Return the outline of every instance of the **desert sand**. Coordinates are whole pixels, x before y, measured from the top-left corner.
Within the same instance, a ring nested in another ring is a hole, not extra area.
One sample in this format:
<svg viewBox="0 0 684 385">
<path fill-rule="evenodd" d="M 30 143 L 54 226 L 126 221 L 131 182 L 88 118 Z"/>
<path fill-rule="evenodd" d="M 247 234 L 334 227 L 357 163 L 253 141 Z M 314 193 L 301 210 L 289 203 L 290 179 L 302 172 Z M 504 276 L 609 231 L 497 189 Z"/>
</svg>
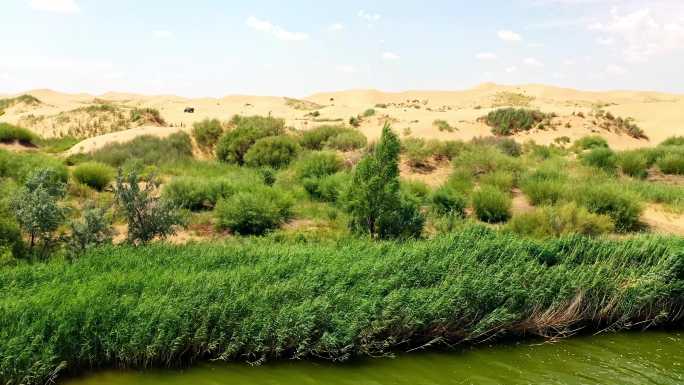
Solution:
<svg viewBox="0 0 684 385">
<path fill-rule="evenodd" d="M 228 119 L 234 115 L 269 115 L 284 118 L 289 126 L 297 130 L 304 130 L 318 125 L 346 123 L 351 116 L 356 116 L 373 107 L 377 114 L 363 120 L 359 129 L 372 140 L 380 134 L 379 128 L 387 121 L 405 135 L 424 138 L 469 140 L 474 137 L 490 135 L 490 128 L 477 120 L 496 107 L 507 106 L 524 106 L 559 115 L 553 120 L 554 127 L 515 135 L 515 139 L 521 142 L 532 140 L 540 144 L 550 144 L 558 137 L 565 136 L 572 140 L 591 134 L 599 134 L 607 139 L 611 147 L 618 150 L 652 146 L 671 136 L 684 134 L 684 95 L 649 92 L 623 91 L 591 92 L 540 85 L 508 86 L 484 84 L 472 89 L 461 91 L 411 91 L 392 93 L 370 90 L 360 90 L 320 93 L 299 100 L 283 97 L 234 95 L 221 98 L 202 98 L 192 99 L 169 95 L 147 96 L 112 92 L 101 95 L 68 94 L 47 90 L 37 90 L 20 93 L 33 95 L 42 102 L 37 105 L 15 105 L 7 109 L 0 120 L 24 126 L 46 137 L 66 135 L 72 130 L 79 129 L 80 136 L 95 136 L 74 147 L 70 152 L 91 151 L 113 141 L 127 141 L 140 134 L 166 135 L 180 130 L 189 131 L 194 122 L 207 118 Z M 649 139 L 635 139 L 625 134 L 604 130 L 589 114 L 599 108 L 623 118 L 634 118 L 635 123 L 644 130 Z M 139 127 L 126 120 L 133 108 L 153 108 L 158 110 L 167 124 L 163 126 Z M 116 113 L 87 113 L 86 108 L 103 104 L 116 107 Z M 444 120 L 457 129 L 452 132 L 440 131 L 432 124 L 436 119 Z M 195 113 L 184 113 L 185 107 L 194 107 Z M 312 111 L 317 111 L 318 116 L 314 117 Z M 581 112 L 585 118 L 577 116 Z"/>
</svg>

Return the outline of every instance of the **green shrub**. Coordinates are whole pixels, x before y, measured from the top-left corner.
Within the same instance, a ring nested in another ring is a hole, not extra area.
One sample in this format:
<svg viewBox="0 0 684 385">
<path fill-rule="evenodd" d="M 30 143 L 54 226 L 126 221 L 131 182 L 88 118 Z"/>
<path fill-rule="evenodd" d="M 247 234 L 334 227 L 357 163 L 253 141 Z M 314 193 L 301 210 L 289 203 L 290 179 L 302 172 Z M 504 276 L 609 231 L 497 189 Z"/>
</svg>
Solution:
<svg viewBox="0 0 684 385">
<path fill-rule="evenodd" d="M 451 216 L 464 217 L 467 204 L 467 199 L 465 195 L 447 186 L 442 186 L 433 192 L 431 196 L 431 204 L 434 211 L 439 215 L 447 215 Z"/>
<path fill-rule="evenodd" d="M 15 126 L 7 123 L 0 122 L 0 142 L 3 143 L 18 142 L 25 145 L 36 145 L 39 139 L 38 136 L 29 130 L 24 128 Z"/>
<path fill-rule="evenodd" d="M 618 160 L 616 154 L 611 149 L 598 147 L 600 148 L 594 148 L 582 154 L 580 158 L 583 164 L 593 167 L 601 169 L 609 173 L 614 173 L 617 168 L 617 164 Z"/>
<path fill-rule="evenodd" d="M 444 132 L 445 131 L 450 133 L 456 130 L 456 128 L 452 127 L 447 121 L 439 119 L 438 119 L 433 122 L 433 126 L 437 127 L 440 132 Z"/>
<path fill-rule="evenodd" d="M 508 194 L 505 193 L 495 187 L 486 185 L 475 191 L 472 196 L 472 203 L 474 212 L 478 219 L 488 223 L 497 223 L 507 221 L 511 215 L 512 202 Z"/>
<path fill-rule="evenodd" d="M 130 113 L 130 121 L 140 124 L 149 124 L 149 123 L 161 126 L 167 125 L 165 121 L 161 116 L 158 110 L 153 108 L 134 108 Z"/>
<path fill-rule="evenodd" d="M 530 130 L 543 121 L 547 116 L 543 113 L 537 110 L 508 108 L 501 108 L 490 112 L 484 119 L 485 123 L 491 127 L 493 134 L 502 136 L 514 134 L 518 132 Z"/>
<path fill-rule="evenodd" d="M 364 111 L 363 116 L 364 117 L 369 117 L 374 116 L 376 112 L 375 110 L 371 108 Z"/>
<path fill-rule="evenodd" d="M 348 130 L 348 131 L 341 133 L 330 138 L 325 142 L 325 147 L 341 151 L 348 151 L 358 149 L 365 147 L 367 143 L 367 139 L 365 135 L 359 131 L 353 130 Z"/>
<path fill-rule="evenodd" d="M 123 143 L 111 143 L 92 153 L 92 159 L 99 162 L 108 164 L 114 167 L 121 167 L 128 163 L 131 164 L 137 163 L 141 166 L 170 164 L 181 160 L 185 160 L 192 157 L 192 142 L 190 137 L 185 133 L 179 132 L 171 135 L 166 138 L 162 138 L 146 135 L 137 137 L 129 142 Z"/>
<path fill-rule="evenodd" d="M 535 178 L 527 178 L 522 184 L 521 189 L 530 201 L 530 203 L 536 206 L 545 205 L 552 205 L 557 203 L 562 200 L 568 187 L 564 181 L 557 179 Z"/>
<path fill-rule="evenodd" d="M 474 186 L 473 176 L 470 171 L 466 170 L 462 168 L 457 168 L 450 175 L 445 185 L 450 189 L 455 191 L 464 195 L 468 195 L 473 190 Z"/>
<path fill-rule="evenodd" d="M 349 124 L 353 127 L 359 127 L 361 124 L 361 118 L 352 116 L 349 120 Z"/>
<path fill-rule="evenodd" d="M 516 184 L 516 177 L 512 172 L 503 170 L 498 170 L 491 173 L 485 174 L 480 177 L 480 181 L 482 185 L 486 185 L 493 186 L 502 191 L 506 192 L 510 192 Z"/>
<path fill-rule="evenodd" d="M 609 148 L 607 141 L 603 137 L 597 136 L 586 136 L 579 139 L 574 142 L 573 147 L 577 150 L 587 150 L 597 148 Z"/>
<path fill-rule="evenodd" d="M 53 170 L 62 183 L 67 183 L 69 174 L 68 169 L 56 158 L 38 153 L 18 153 L 6 151 L 0 149 L 0 177 L 11 178 L 20 183 L 24 183 L 32 173 L 38 170 L 47 168 Z"/>
<path fill-rule="evenodd" d="M 115 172 L 113 168 L 105 164 L 97 162 L 87 162 L 79 165 L 74 169 L 73 174 L 74 178 L 79 182 L 99 191 L 102 191 L 113 180 Z"/>
<path fill-rule="evenodd" d="M 620 232 L 624 232 L 636 230 L 640 227 L 640 217 L 643 209 L 638 196 L 625 190 L 624 188 L 616 184 L 589 184 L 580 188 L 574 194 L 577 202 L 593 213 L 610 216 L 614 221 L 616 230 Z"/>
<path fill-rule="evenodd" d="M 469 147 L 452 160 L 453 165 L 457 168 L 469 171 L 473 176 L 483 174 L 490 173 L 497 170 L 502 170 L 514 172 L 519 172 L 521 169 L 521 165 L 518 159 L 507 155 L 495 148 L 490 146 L 481 146 L 477 145 Z"/>
<path fill-rule="evenodd" d="M 20 228 L 16 221 L 7 213 L 0 212 L 0 250 L 6 249 L 11 253 L 11 257 L 15 258 L 19 258 L 23 256 L 25 247 Z"/>
<path fill-rule="evenodd" d="M 413 168 L 422 168 L 427 167 L 432 156 L 432 150 L 427 145 L 426 141 L 421 138 L 406 138 L 401 142 L 401 146 L 408 165 Z"/>
<path fill-rule="evenodd" d="M 338 172 L 334 174 L 317 177 L 312 177 L 306 178 L 301 182 L 306 190 L 312 197 L 325 202 L 337 202 L 349 185 L 352 176 L 346 172 Z"/>
<path fill-rule="evenodd" d="M 465 146 L 464 142 L 453 140 L 442 141 L 436 140 L 432 140 L 427 143 L 427 145 L 435 158 L 442 160 L 451 160 L 458 155 L 464 150 Z"/>
<path fill-rule="evenodd" d="M 351 131 L 355 131 L 343 126 L 327 125 L 323 125 L 304 131 L 301 136 L 300 141 L 300 145 L 305 148 L 313 150 L 322 150 L 328 140 L 338 135 Z"/>
<path fill-rule="evenodd" d="M 569 203 L 559 207 L 555 206 L 539 208 L 531 212 L 515 215 L 507 225 L 506 230 L 513 232 L 519 235 L 541 238 L 550 237 L 556 237 L 569 234 L 578 234 L 590 236 L 596 236 L 612 232 L 614 228 L 613 220 L 608 216 L 591 213 L 585 208 L 580 207 L 573 203 Z"/>
<path fill-rule="evenodd" d="M 229 163 L 244 164 L 244 158 L 247 152 L 254 143 L 259 139 L 271 136 L 278 136 L 285 133 L 285 123 L 283 119 L 257 116 L 247 117 L 236 116 L 231 120 L 231 124 L 234 128 L 224 133 L 221 137 L 216 147 L 216 155 L 219 160 Z"/>
<path fill-rule="evenodd" d="M 78 220 L 72 220 L 69 224 L 71 232 L 67 240 L 67 247 L 69 255 L 72 259 L 82 256 L 89 248 L 96 247 L 111 243 L 114 232 L 109 219 L 106 214 L 106 210 L 90 206 L 85 208 L 81 216 Z"/>
<path fill-rule="evenodd" d="M 680 151 L 676 152 L 672 151 L 665 154 L 659 159 L 657 161 L 658 168 L 665 174 L 684 175 L 684 146 Z"/>
<path fill-rule="evenodd" d="M 400 183 L 400 190 L 403 195 L 412 197 L 415 200 L 421 203 L 424 203 L 428 201 L 431 191 L 429 186 L 425 183 L 421 181 L 417 180 L 402 180 Z"/>
<path fill-rule="evenodd" d="M 223 127 L 221 122 L 217 119 L 208 119 L 208 118 L 198 122 L 194 122 L 193 127 L 192 134 L 199 147 L 207 150 L 212 149 L 216 144 L 223 133 Z"/>
<path fill-rule="evenodd" d="M 684 136 L 674 136 L 666 139 L 666 140 L 659 144 L 659 146 L 684 146 Z"/>
<path fill-rule="evenodd" d="M 302 180 L 306 178 L 317 178 L 333 174 L 343 169 L 344 165 L 340 156 L 332 152 L 323 151 L 307 153 L 299 159 L 293 166 L 299 179 Z"/>
<path fill-rule="evenodd" d="M 239 192 L 226 199 L 219 200 L 214 211 L 218 227 L 222 229 L 228 229 L 238 234 L 247 235 L 261 235 L 276 228 L 290 218 L 292 202 L 284 193 L 269 187 L 265 187 L 249 192 Z"/>
<path fill-rule="evenodd" d="M 284 136 L 274 136 L 260 139 L 255 142 L 246 153 L 244 157 L 245 164 L 252 167 L 266 167 L 280 168 L 288 165 L 291 161 L 295 159 L 300 151 L 300 147 L 293 138 Z"/>
<path fill-rule="evenodd" d="M 648 173 L 648 160 L 640 151 L 626 151 L 617 154 L 617 164 L 625 175 L 640 178 L 645 178 Z"/>
</svg>

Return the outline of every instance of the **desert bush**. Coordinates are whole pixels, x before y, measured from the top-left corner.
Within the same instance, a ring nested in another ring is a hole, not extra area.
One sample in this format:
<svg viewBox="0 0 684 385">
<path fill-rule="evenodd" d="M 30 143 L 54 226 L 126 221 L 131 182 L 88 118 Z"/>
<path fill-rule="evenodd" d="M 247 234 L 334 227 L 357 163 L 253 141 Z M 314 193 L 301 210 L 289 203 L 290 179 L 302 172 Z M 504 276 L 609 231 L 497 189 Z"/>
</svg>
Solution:
<svg viewBox="0 0 684 385">
<path fill-rule="evenodd" d="M 659 144 L 659 146 L 684 146 L 684 136 L 674 136 L 668 138 Z"/>
<path fill-rule="evenodd" d="M 426 143 L 428 147 L 435 158 L 443 160 L 451 160 L 463 151 L 465 147 L 464 143 L 460 141 L 452 140 L 443 141 L 435 140 L 431 140 Z"/>
<path fill-rule="evenodd" d="M 486 185 L 493 186 L 502 191 L 506 192 L 510 192 L 516 184 L 516 176 L 512 172 L 504 170 L 498 170 L 493 172 L 485 174 L 480 176 L 479 180 L 482 185 Z"/>
<path fill-rule="evenodd" d="M 15 142 L 16 141 L 22 144 L 29 145 L 35 145 L 39 141 L 39 137 L 35 134 L 29 130 L 24 128 L 15 126 L 7 123 L 0 122 L 0 142 L 3 143 Z"/>
<path fill-rule="evenodd" d="M 408 179 L 409 180 L 401 180 L 400 185 L 400 190 L 403 195 L 411 197 L 416 201 L 422 204 L 428 202 L 431 192 L 430 187 L 425 183 L 421 181 Z"/>
<path fill-rule="evenodd" d="M 71 232 L 67 240 L 67 247 L 70 258 L 76 258 L 84 254 L 89 248 L 101 246 L 112 242 L 112 237 L 114 233 L 110 220 L 106 214 L 106 210 L 89 205 L 84 210 L 80 219 L 71 221 L 69 225 Z"/>
<path fill-rule="evenodd" d="M 0 255 L 3 249 L 9 251 L 12 258 L 19 258 L 23 256 L 25 247 L 19 224 L 6 212 L 0 212 Z"/>
<path fill-rule="evenodd" d="M 493 134 L 502 136 L 515 134 L 517 132 L 530 130 L 540 123 L 546 118 L 546 114 L 539 111 L 521 108 L 517 109 L 513 108 L 501 108 L 490 112 L 484 119 L 485 123 L 491 127 Z"/>
<path fill-rule="evenodd" d="M 302 183 L 305 189 L 313 198 L 327 202 L 337 202 L 349 185 L 352 176 L 346 172 L 338 172 L 333 174 L 317 177 L 311 177 L 303 179 Z"/>
<path fill-rule="evenodd" d="M 334 137 L 347 132 L 354 131 L 344 126 L 328 125 L 323 125 L 304 131 L 300 138 L 300 145 L 305 148 L 313 150 L 323 150 L 327 141 Z"/>
<path fill-rule="evenodd" d="M 658 168 L 665 174 L 684 175 L 684 146 L 678 151 L 668 151 L 660 158 L 657 161 Z"/>
<path fill-rule="evenodd" d="M 361 124 L 361 118 L 357 116 L 351 116 L 349 120 L 349 124 L 353 127 L 359 127 Z"/>
<path fill-rule="evenodd" d="M 451 161 L 456 168 L 467 170 L 473 175 L 477 175 L 489 173 L 498 170 L 510 171 L 516 173 L 522 169 L 518 158 L 512 157 L 505 154 L 493 147 L 487 146 L 472 145 L 467 148 Z"/>
<path fill-rule="evenodd" d="M 213 149 L 216 144 L 223 133 L 223 124 L 217 119 L 208 119 L 208 118 L 198 122 L 194 122 L 193 127 L 192 134 L 199 147 L 205 150 Z"/>
<path fill-rule="evenodd" d="M 521 155 L 523 151 L 522 146 L 512 138 L 501 137 L 491 136 L 485 137 L 479 137 L 473 138 L 469 143 L 476 146 L 485 147 L 489 146 L 497 148 L 499 150 L 503 153 L 510 156 L 516 157 Z"/>
<path fill-rule="evenodd" d="M 358 149 L 365 147 L 367 143 L 367 139 L 365 135 L 359 131 L 353 130 L 347 130 L 347 131 L 334 136 L 328 139 L 325 143 L 325 147 L 341 151 L 348 151 Z"/>
<path fill-rule="evenodd" d="M 580 151 L 592 149 L 597 148 L 609 148 L 607 141 L 603 138 L 599 136 L 586 136 L 576 140 L 573 144 L 573 148 Z"/>
<path fill-rule="evenodd" d="M 406 159 L 408 165 L 413 168 L 423 168 L 429 166 L 429 161 L 433 154 L 431 150 L 424 139 L 420 138 L 406 138 L 401 143 L 401 149 Z"/>
<path fill-rule="evenodd" d="M 79 182 L 99 191 L 102 191 L 113 180 L 115 172 L 113 168 L 106 164 L 97 162 L 86 162 L 78 165 L 73 171 L 74 178 Z"/>
<path fill-rule="evenodd" d="M 195 211 L 209 209 L 213 208 L 220 199 L 228 198 L 239 191 L 250 191 L 255 188 L 264 187 L 263 179 L 255 172 L 250 172 L 239 170 L 242 172 L 231 172 L 224 176 L 210 178 L 187 176 L 178 177 L 174 178 L 164 186 L 162 193 L 162 197 L 170 202 L 175 206 Z"/>
<path fill-rule="evenodd" d="M 576 202 L 591 212 L 597 214 L 607 215 L 613 219 L 617 231 L 622 232 L 637 230 L 640 226 L 640 217 L 643 209 L 638 196 L 627 191 L 619 185 L 615 184 L 588 184 L 579 188 L 574 194 Z"/>
<path fill-rule="evenodd" d="M 126 220 L 128 226 L 127 241 L 132 244 L 144 244 L 156 238 L 163 239 L 176 233 L 176 226 L 181 226 L 185 224 L 184 218 L 174 205 L 167 200 L 156 197 L 156 191 L 160 184 L 153 176 L 142 182 L 136 172 L 125 175 L 119 170 L 114 193 L 120 210 Z"/>
<path fill-rule="evenodd" d="M 161 126 L 167 125 L 165 121 L 161 116 L 158 110 L 153 108 L 134 108 L 130 113 L 130 120 L 135 123 L 142 124 L 146 124 L 150 123 Z"/>
<path fill-rule="evenodd" d="M 510 219 L 512 203 L 509 195 L 495 187 L 486 185 L 483 186 L 472 194 L 472 203 L 474 212 L 478 219 L 488 223 L 495 223 L 504 222 Z"/>
<path fill-rule="evenodd" d="M 590 236 L 595 236 L 610 233 L 615 228 L 612 220 L 609 216 L 591 213 L 586 208 L 578 206 L 574 203 L 569 203 L 562 206 L 550 206 L 538 208 L 531 212 L 515 215 L 507 225 L 505 229 L 519 235 L 541 238 L 550 237 L 556 237 L 571 234 L 578 234 Z"/>
<path fill-rule="evenodd" d="M 433 126 L 437 127 L 440 132 L 444 132 L 445 131 L 450 133 L 456 130 L 455 128 L 450 125 L 447 121 L 439 119 L 438 119 L 433 122 Z"/>
<path fill-rule="evenodd" d="M 600 148 L 594 148 L 581 154 L 580 158 L 583 164 L 593 167 L 601 169 L 609 173 L 613 173 L 616 171 L 618 159 L 615 153 L 611 149 L 599 147 Z"/>
<path fill-rule="evenodd" d="M 536 206 L 545 205 L 552 205 L 562 200 L 568 187 L 566 183 L 559 179 L 550 179 L 529 177 L 523 182 L 521 188 L 532 204 Z"/>
<path fill-rule="evenodd" d="M 374 116 L 376 112 L 373 108 L 365 110 L 362 116 L 365 117 L 369 117 Z"/>
<path fill-rule="evenodd" d="M 245 164 L 252 167 L 265 167 L 281 168 L 288 165 L 291 161 L 295 159 L 300 151 L 300 147 L 293 138 L 284 136 L 274 136 L 272 137 L 267 137 L 257 140 L 250 148 L 247 152 L 244 157 Z"/>
<path fill-rule="evenodd" d="M 219 160 L 229 163 L 244 164 L 244 157 L 252 145 L 259 139 L 271 136 L 278 136 L 285 133 L 285 120 L 269 117 L 256 116 L 248 117 L 235 116 L 231 121 L 232 129 L 224 133 L 220 138 L 216 148 L 216 155 Z"/>
<path fill-rule="evenodd" d="M 344 166 L 344 164 L 340 156 L 332 152 L 324 151 L 319 151 L 317 152 L 313 152 L 303 155 L 293 166 L 298 178 L 302 180 L 306 178 L 316 178 L 330 175 L 342 170 Z"/>
<path fill-rule="evenodd" d="M 214 211 L 216 218 L 217 226 L 222 229 L 227 229 L 242 235 L 262 235 L 269 231 L 277 228 L 282 223 L 290 218 L 292 202 L 289 197 L 280 191 L 269 187 L 264 187 L 248 192 L 241 191 L 226 199 L 219 200 Z"/>
<path fill-rule="evenodd" d="M 474 180 L 473 176 L 470 171 L 462 168 L 456 168 L 450 175 L 446 183 L 445 184 L 448 188 L 453 190 L 464 195 L 468 195 L 473 190 L 474 186 Z"/>
<path fill-rule="evenodd" d="M 17 153 L 6 151 L 0 149 L 0 177 L 11 178 L 20 183 L 25 182 L 30 175 L 37 170 L 46 168 L 51 169 L 62 183 L 66 183 L 68 180 L 69 173 L 65 165 L 56 158 L 38 153 Z"/>
<path fill-rule="evenodd" d="M 141 166 L 169 164 L 175 162 L 188 159 L 192 157 L 192 145 L 191 138 L 186 134 L 182 132 L 178 132 L 173 134 L 166 138 L 162 138 L 146 135 L 137 137 L 129 142 L 123 143 L 111 143 L 94 152 L 92 155 L 93 160 L 115 167 L 120 167 L 128 163 L 136 163 Z"/>
<path fill-rule="evenodd" d="M 648 160 L 640 151 L 625 151 L 617 154 L 617 164 L 622 172 L 626 175 L 639 178 L 645 178 L 648 173 Z"/>
<path fill-rule="evenodd" d="M 467 199 L 465 195 L 456 190 L 451 188 L 447 184 L 434 191 L 431 196 L 431 208 L 439 215 L 463 217 L 465 216 L 465 211 L 467 204 Z"/>
</svg>

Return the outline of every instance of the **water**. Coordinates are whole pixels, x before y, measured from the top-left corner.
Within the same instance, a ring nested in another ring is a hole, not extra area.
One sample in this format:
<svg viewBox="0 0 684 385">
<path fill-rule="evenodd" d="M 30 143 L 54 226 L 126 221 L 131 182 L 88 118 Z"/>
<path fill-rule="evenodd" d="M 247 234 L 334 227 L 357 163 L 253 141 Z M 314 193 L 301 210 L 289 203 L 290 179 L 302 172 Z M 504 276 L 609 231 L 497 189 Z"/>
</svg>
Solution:
<svg viewBox="0 0 684 385">
<path fill-rule="evenodd" d="M 397 385 L 516 384 L 684 384 L 684 333 L 649 332 L 645 333 L 625 333 L 568 339 L 555 343 L 524 343 L 500 346 L 481 346 L 454 353 L 421 353 L 405 355 L 395 359 L 376 359 L 344 364 L 301 362 L 288 361 L 256 367 L 240 364 L 201 364 L 185 371 L 166 370 L 134 371 L 106 371 L 67 381 L 67 385 L 258 385 Z"/>
</svg>

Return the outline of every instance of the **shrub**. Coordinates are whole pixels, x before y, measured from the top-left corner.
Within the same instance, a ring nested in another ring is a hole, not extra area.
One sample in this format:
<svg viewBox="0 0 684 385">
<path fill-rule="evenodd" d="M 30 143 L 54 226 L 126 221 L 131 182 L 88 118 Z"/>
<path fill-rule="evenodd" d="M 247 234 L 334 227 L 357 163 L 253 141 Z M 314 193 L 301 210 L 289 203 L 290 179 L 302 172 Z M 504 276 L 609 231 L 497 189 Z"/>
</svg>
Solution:
<svg viewBox="0 0 684 385">
<path fill-rule="evenodd" d="M 593 213 L 607 215 L 613 219 L 617 231 L 624 232 L 638 229 L 640 224 L 639 220 L 643 209 L 638 197 L 636 195 L 626 191 L 620 185 L 608 184 L 593 184 L 581 187 L 575 194 L 576 201 Z"/>
<path fill-rule="evenodd" d="M 359 131 L 353 130 L 347 130 L 347 131 L 334 136 L 330 138 L 325 142 L 325 146 L 329 148 L 341 151 L 348 151 L 358 149 L 365 147 L 367 143 L 367 139 L 365 135 Z"/>
<path fill-rule="evenodd" d="M 62 183 L 67 183 L 69 174 L 68 170 L 62 162 L 56 158 L 38 153 L 18 153 L 6 151 L 0 149 L 0 177 L 12 178 L 20 183 L 25 182 L 32 173 L 41 169 L 50 169 Z"/>
<path fill-rule="evenodd" d="M 127 241 L 132 244 L 144 244 L 156 238 L 163 239 L 176 233 L 176 226 L 184 225 L 184 219 L 172 203 L 164 199 L 157 198 L 155 193 L 160 183 L 153 177 L 147 179 L 141 189 L 141 180 L 134 171 L 124 176 L 120 169 L 116 180 L 115 195 L 119 207 L 126 220 L 128 227 Z"/>
<path fill-rule="evenodd" d="M 442 186 L 433 192 L 431 196 L 431 204 L 434 211 L 439 215 L 444 215 L 461 217 L 465 217 L 465 209 L 467 205 L 467 200 L 465 195 L 447 186 Z"/>
<path fill-rule="evenodd" d="M 223 127 L 221 123 L 218 119 L 208 119 L 208 118 L 198 122 L 194 122 L 193 127 L 192 134 L 199 147 L 206 150 L 213 149 L 223 132 Z"/>
<path fill-rule="evenodd" d="M 135 123 L 142 124 L 146 124 L 151 123 L 156 125 L 163 126 L 167 124 L 162 117 L 157 109 L 151 108 L 134 108 L 130 113 L 130 120 Z"/>
<path fill-rule="evenodd" d="M 369 117 L 374 116 L 376 112 L 375 110 L 371 108 L 364 111 L 363 116 L 364 117 Z"/>
<path fill-rule="evenodd" d="M 617 164 L 623 173 L 630 176 L 640 178 L 644 178 L 647 176 L 648 162 L 647 158 L 640 151 L 626 151 L 617 154 Z"/>
<path fill-rule="evenodd" d="M 67 240 L 67 246 L 70 258 L 75 258 L 80 256 L 90 248 L 100 246 L 106 244 L 111 243 L 113 234 L 113 229 L 111 226 L 111 222 L 106 216 L 106 210 L 89 206 L 83 212 L 82 217 L 78 220 L 71 221 L 69 225 L 71 233 Z"/>
<path fill-rule="evenodd" d="M 502 170 L 514 172 L 520 171 L 521 167 L 518 159 L 507 155 L 495 148 L 488 146 L 480 146 L 476 145 L 468 148 L 460 153 L 452 162 L 457 168 L 469 171 L 473 176 L 483 174 L 490 173 L 497 170 Z"/>
<path fill-rule="evenodd" d="M 87 162 L 79 165 L 74 169 L 73 174 L 74 178 L 79 182 L 99 191 L 101 191 L 111 182 L 114 177 L 114 169 L 105 164 L 97 162 Z"/>
<path fill-rule="evenodd" d="M 24 248 L 24 242 L 22 236 L 20 227 L 15 220 L 5 213 L 0 212 L 0 237 L 0 251 L 4 249 L 9 250 L 13 258 L 18 258 L 23 256 Z"/>
<path fill-rule="evenodd" d="M 559 207 L 555 206 L 539 208 L 529 213 L 524 213 L 514 216 L 506 226 L 506 230 L 513 232 L 519 235 L 537 237 L 537 238 L 554 237 L 570 234 L 578 234 L 590 236 L 595 236 L 610 233 L 615 228 L 612 220 L 609 216 L 590 213 L 588 210 L 573 203 L 569 203 Z"/>
<path fill-rule="evenodd" d="M 409 166 L 413 168 L 423 168 L 429 166 L 429 161 L 432 156 L 432 151 L 427 145 L 425 140 L 421 138 L 408 138 L 403 140 L 401 144 L 402 150 L 406 158 L 406 161 Z"/>
<path fill-rule="evenodd" d="M 224 133 L 221 137 L 216 147 L 216 155 L 219 160 L 230 163 L 235 163 L 241 165 L 244 163 L 244 157 L 252 145 L 259 139 L 271 136 L 276 136 L 284 134 L 284 120 L 270 117 L 262 117 L 258 116 L 246 117 L 236 116 L 230 121 L 234 128 Z"/>
<path fill-rule="evenodd" d="M 350 183 L 351 179 L 351 175 L 346 172 L 339 172 L 334 174 L 316 177 L 305 178 L 302 183 L 306 191 L 314 198 L 327 202 L 337 202 Z"/>
<path fill-rule="evenodd" d="M 228 198 L 220 200 L 216 205 L 215 212 L 218 227 L 222 229 L 229 229 L 236 233 L 244 235 L 261 235 L 277 227 L 291 216 L 292 201 L 283 193 L 270 187 L 265 187 L 249 192 L 239 192 Z"/>
<path fill-rule="evenodd" d="M 263 185 L 261 178 L 256 173 L 233 173 L 229 175 L 214 178 L 194 177 L 178 177 L 173 179 L 164 186 L 162 193 L 162 197 L 170 202 L 175 206 L 191 210 L 201 210 L 213 208 L 220 199 L 229 197 L 239 191 L 250 191 Z"/>
<path fill-rule="evenodd" d="M 332 152 L 323 151 L 307 153 L 293 165 L 298 178 L 302 180 L 306 178 L 317 178 L 333 174 L 343 169 L 344 165 L 342 159 L 336 154 Z"/>
<path fill-rule="evenodd" d="M 657 164 L 659 169 L 665 174 L 684 175 L 684 147 L 678 152 L 673 151 L 665 153 L 661 158 L 657 160 Z"/>
<path fill-rule="evenodd" d="M 674 136 L 666 139 L 666 140 L 659 144 L 659 146 L 684 146 L 684 136 Z"/>
<path fill-rule="evenodd" d="M 540 123 L 546 118 L 545 114 L 539 111 L 521 108 L 520 109 L 510 108 L 501 108 L 490 112 L 484 119 L 485 123 L 491 127 L 494 134 L 504 136 L 514 134 L 521 131 L 526 131 L 532 129 L 536 125 Z"/>
<path fill-rule="evenodd" d="M 22 144 L 27 145 L 35 145 L 39 139 L 37 135 L 28 130 L 24 128 L 15 126 L 7 123 L 0 123 L 0 142 L 4 143 L 8 143 L 16 141 Z"/>
<path fill-rule="evenodd" d="M 532 204 L 536 206 L 543 205 L 553 205 L 563 199 L 565 191 L 568 187 L 564 181 L 557 179 L 530 178 L 523 182 L 521 188 Z"/>
<path fill-rule="evenodd" d="M 574 142 L 573 147 L 577 150 L 587 150 L 597 148 L 609 148 L 607 141 L 603 138 L 599 136 L 586 136 L 579 139 Z"/>
<path fill-rule="evenodd" d="M 410 197 L 419 202 L 423 203 L 428 202 L 431 191 L 429 186 L 425 183 L 421 181 L 417 180 L 402 180 L 400 183 L 400 190 L 403 195 Z"/>
<path fill-rule="evenodd" d="M 261 167 L 266 166 L 276 168 L 280 168 L 289 164 L 292 160 L 296 158 L 300 150 L 299 146 L 293 138 L 284 136 L 275 136 L 259 139 L 250 148 L 244 156 L 244 160 L 246 164 L 252 167 Z"/>
<path fill-rule="evenodd" d="M 450 133 L 456 130 L 455 128 L 450 125 L 447 121 L 439 119 L 438 119 L 433 122 L 433 126 L 437 127 L 440 132 L 444 132 L 445 131 Z"/>
<path fill-rule="evenodd" d="M 305 148 L 313 150 L 322 150 L 325 144 L 330 138 L 349 131 L 349 128 L 343 126 L 323 125 L 304 131 L 300 139 L 300 145 Z"/>
<path fill-rule="evenodd" d="M 472 198 L 473 209 L 478 219 L 488 223 L 495 223 L 504 222 L 510 218 L 512 212 L 510 212 L 512 204 L 510 197 L 505 193 L 495 187 L 485 185 L 473 193 Z"/>
<path fill-rule="evenodd" d="M 611 149 L 599 147 L 600 148 L 594 148 L 582 154 L 580 158 L 583 164 L 593 167 L 601 169 L 609 173 L 614 173 L 617 168 L 617 156 Z"/>
<path fill-rule="evenodd" d="M 146 135 L 140 136 L 135 138 L 129 142 L 123 143 L 111 143 L 94 152 L 92 155 L 93 160 L 110 165 L 114 167 L 120 167 L 127 163 L 131 164 L 134 162 L 142 166 L 167 164 L 187 159 L 192 157 L 192 142 L 190 137 L 185 133 L 179 132 L 171 135 L 166 138 L 162 138 Z"/>
<path fill-rule="evenodd" d="M 435 158 L 445 160 L 451 160 L 455 157 L 462 152 L 465 147 L 464 143 L 460 141 L 450 140 L 444 141 L 434 140 L 430 140 L 427 145 L 430 149 Z"/>
<path fill-rule="evenodd" d="M 352 116 L 349 120 L 349 124 L 354 127 L 359 127 L 361 124 L 361 118 Z"/>
</svg>

